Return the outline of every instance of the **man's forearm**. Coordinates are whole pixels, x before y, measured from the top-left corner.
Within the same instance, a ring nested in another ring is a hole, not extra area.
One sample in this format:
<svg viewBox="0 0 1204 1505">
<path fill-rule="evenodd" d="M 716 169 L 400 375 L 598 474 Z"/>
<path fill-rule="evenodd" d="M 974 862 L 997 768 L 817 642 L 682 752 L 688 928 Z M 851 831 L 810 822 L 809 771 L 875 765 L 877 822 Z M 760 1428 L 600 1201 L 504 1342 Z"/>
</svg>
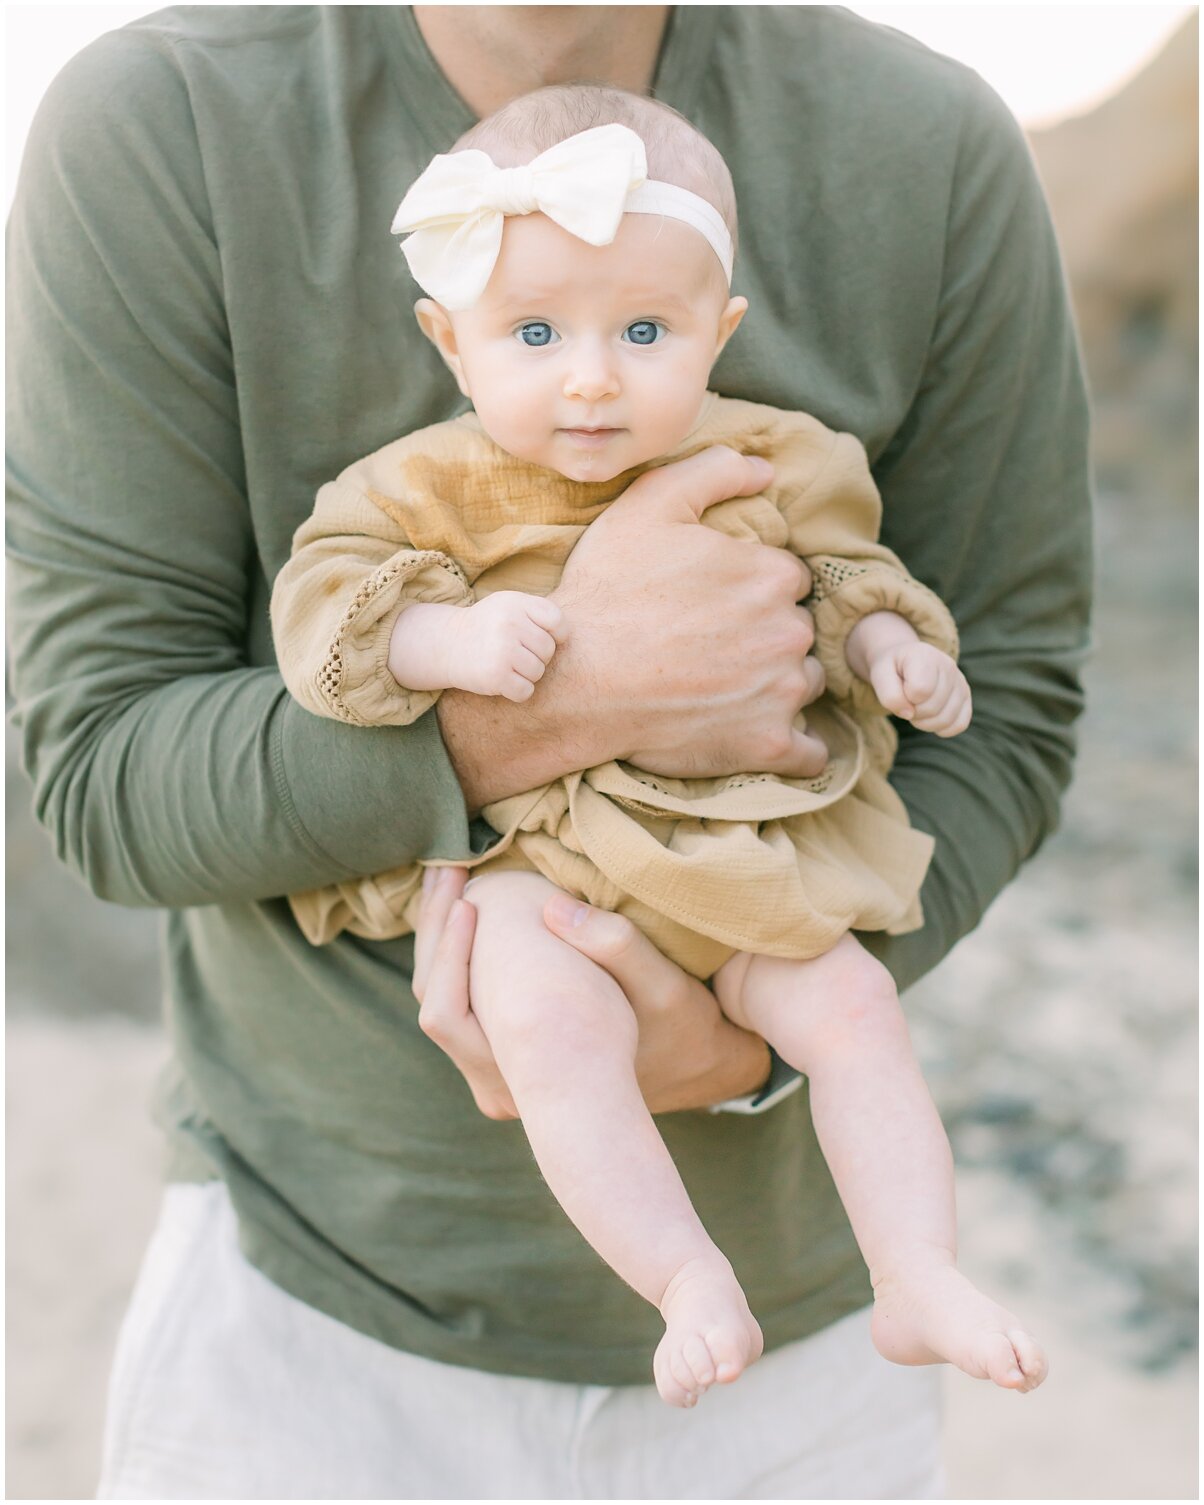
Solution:
<svg viewBox="0 0 1204 1505">
<path fill-rule="evenodd" d="M 149 687 L 103 720 L 100 712 L 106 685 L 114 682 L 120 665 L 112 663 L 96 689 L 37 694 L 38 670 L 56 660 L 24 643 L 38 632 L 38 618 L 31 605 L 14 612 L 18 708 L 39 818 L 49 827 L 60 854 L 99 896 L 121 904 L 178 907 L 270 898 L 399 864 L 419 854 L 455 855 L 470 850 L 464 812 L 433 721 L 426 718 L 408 728 L 352 728 L 308 714 L 287 696 L 273 668 L 191 676 L 165 686 Z M 13 565 L 18 599 L 25 572 Z"/>
</svg>

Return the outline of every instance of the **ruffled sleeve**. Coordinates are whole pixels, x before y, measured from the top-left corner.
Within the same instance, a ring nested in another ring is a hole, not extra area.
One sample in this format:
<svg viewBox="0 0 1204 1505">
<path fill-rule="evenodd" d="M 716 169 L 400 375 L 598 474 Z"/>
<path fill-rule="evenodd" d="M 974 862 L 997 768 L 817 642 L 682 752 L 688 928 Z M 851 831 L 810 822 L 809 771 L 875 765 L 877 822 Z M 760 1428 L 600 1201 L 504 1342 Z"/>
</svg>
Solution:
<svg viewBox="0 0 1204 1505">
<path fill-rule="evenodd" d="M 815 452 L 815 421 L 796 418 L 784 434 L 782 462 L 774 457 L 784 477 L 805 476 L 800 485 L 787 481 L 788 493 L 778 501 L 789 530 L 790 546 L 807 563 L 813 574 L 812 594 L 806 603 L 815 617 L 815 652 L 825 671 L 829 691 L 855 711 L 887 715 L 870 686 L 853 675 L 844 653 L 848 634 L 860 619 L 882 609 L 896 612 L 911 624 L 920 638 L 956 658 L 959 638 L 951 613 L 933 591 L 910 576 L 897 556 L 878 540 L 882 505 L 863 446 L 850 434 L 826 434 L 823 452 Z"/>
<path fill-rule="evenodd" d="M 470 606 L 474 596 L 462 569 L 444 552 L 411 548 L 393 509 L 384 506 L 346 474 L 319 490 L 314 512 L 294 537 L 292 557 L 278 576 L 272 596 L 273 635 L 282 675 L 292 695 L 311 712 L 355 725 L 406 725 L 433 706 L 439 692 L 409 690 L 397 683 L 387 665 L 390 636 L 400 612 L 415 602 Z"/>
<path fill-rule="evenodd" d="M 828 691 L 859 711 L 887 715 L 870 685 L 851 673 L 845 651 L 848 634 L 861 619 L 877 611 L 891 611 L 906 619 L 921 638 L 956 659 L 958 651 L 957 628 L 949 611 L 932 591 L 906 574 L 902 567 L 876 559 L 867 561 L 829 556 L 811 556 L 806 560 L 813 573 L 813 592 L 807 603 L 813 614 L 816 632 L 815 652 L 825 671 Z"/>
</svg>

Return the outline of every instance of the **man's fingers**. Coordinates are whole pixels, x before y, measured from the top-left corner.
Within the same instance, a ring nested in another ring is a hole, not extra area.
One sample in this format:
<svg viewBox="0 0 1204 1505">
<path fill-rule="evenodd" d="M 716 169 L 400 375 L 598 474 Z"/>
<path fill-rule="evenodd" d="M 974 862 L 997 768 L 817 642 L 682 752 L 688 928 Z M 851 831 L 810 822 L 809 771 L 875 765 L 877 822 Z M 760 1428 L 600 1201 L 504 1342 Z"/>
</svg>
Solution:
<svg viewBox="0 0 1204 1505">
<path fill-rule="evenodd" d="M 469 1003 L 469 961 L 476 925 L 476 908 L 465 900 L 454 901 L 435 950 L 419 1016 L 419 1027 L 451 1060 L 464 1077 L 480 1112 L 490 1119 L 505 1120 L 518 1117 L 514 1102 L 496 1066 L 490 1045 Z"/>
<path fill-rule="evenodd" d="M 461 897 L 468 875 L 464 868 L 431 869 L 436 879 L 425 889 L 417 939 L 414 991 L 421 1001 L 418 1022 L 424 1033 L 450 1058 L 467 1082 L 479 1110 L 490 1119 L 502 1120 L 517 1117 L 513 1100 L 497 1068 L 489 1043 L 470 1005 L 469 966 L 477 921 L 476 907 Z"/>
<path fill-rule="evenodd" d="M 467 869 L 460 867 L 430 867 L 425 870 L 420 918 L 415 939 L 415 964 L 412 987 L 416 997 L 422 1000 L 434 955 L 439 944 L 452 906 L 462 895 L 469 876 Z"/>
<path fill-rule="evenodd" d="M 640 1002 L 648 1005 L 675 995 L 680 990 L 681 972 L 625 917 L 584 904 L 563 893 L 557 893 L 546 902 L 543 912 L 545 922 L 553 933 L 603 968 L 615 979 L 638 1014 Z"/>
<path fill-rule="evenodd" d="M 766 587 L 767 595 L 781 590 L 781 598 L 800 604 L 811 591 L 811 577 L 809 569 L 801 559 L 784 549 L 763 545 L 751 545 L 761 551 L 762 558 L 759 562 L 759 574 Z M 805 623 L 810 642 L 814 641 L 813 624 L 804 608 L 797 613 L 799 620 Z"/>
<path fill-rule="evenodd" d="M 455 900 L 452 905 L 434 950 L 429 971 L 425 980 L 419 1018 L 420 1027 L 436 1043 L 446 1049 L 455 1038 L 456 1031 L 469 1027 L 479 1030 L 479 1026 L 469 1012 L 468 967 L 476 921 L 475 907 L 463 900 Z"/>
<path fill-rule="evenodd" d="M 805 681 L 805 699 L 801 702 L 799 709 L 811 704 L 823 694 L 826 688 L 826 673 L 819 659 L 811 653 L 803 660 L 802 669 Z"/>
<path fill-rule="evenodd" d="M 773 471 L 769 462 L 758 457 L 742 455 L 726 446 L 714 446 L 686 459 L 653 470 L 638 478 L 612 506 L 610 511 L 629 506 L 660 506 L 668 511 L 680 511 L 698 521 L 709 506 L 734 497 L 754 494 L 764 489 L 772 479 Z"/>
<path fill-rule="evenodd" d="M 814 778 L 823 771 L 828 762 L 828 748 L 819 738 L 809 733 L 801 732 L 796 727 L 791 733 L 791 747 L 784 767 L 773 771 L 797 778 Z"/>
</svg>

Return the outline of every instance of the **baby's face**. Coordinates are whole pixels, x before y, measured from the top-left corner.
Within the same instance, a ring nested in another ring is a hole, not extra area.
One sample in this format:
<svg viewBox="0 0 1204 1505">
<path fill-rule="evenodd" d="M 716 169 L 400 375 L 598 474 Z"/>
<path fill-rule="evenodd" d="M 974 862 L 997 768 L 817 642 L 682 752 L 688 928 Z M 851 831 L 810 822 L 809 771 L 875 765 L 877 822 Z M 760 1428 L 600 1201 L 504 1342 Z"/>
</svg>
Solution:
<svg viewBox="0 0 1204 1505">
<path fill-rule="evenodd" d="M 450 314 L 426 300 L 417 306 L 421 323 L 443 354 L 490 437 L 510 454 L 579 481 L 604 481 L 672 450 L 689 432 L 698 418 L 713 363 L 744 312 L 746 300 L 729 298 L 717 257 L 702 235 L 679 221 L 640 214 L 626 214 L 611 245 L 591 247 L 539 213 L 506 219 L 500 255 L 484 295 L 472 309 Z"/>
</svg>

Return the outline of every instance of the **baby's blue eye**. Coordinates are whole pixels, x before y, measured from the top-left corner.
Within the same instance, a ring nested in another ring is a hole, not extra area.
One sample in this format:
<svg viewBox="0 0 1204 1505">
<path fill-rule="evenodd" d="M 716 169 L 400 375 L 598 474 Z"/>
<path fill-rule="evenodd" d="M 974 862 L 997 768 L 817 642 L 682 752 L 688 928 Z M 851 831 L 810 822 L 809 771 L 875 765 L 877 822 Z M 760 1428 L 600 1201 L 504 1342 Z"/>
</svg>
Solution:
<svg viewBox="0 0 1204 1505">
<path fill-rule="evenodd" d="M 642 320 L 629 325 L 624 332 L 624 336 L 629 342 L 637 345 L 648 346 L 657 342 L 666 332 L 663 326 L 652 320 Z"/>
<path fill-rule="evenodd" d="M 521 342 L 530 347 L 537 348 L 546 346 L 558 338 L 548 323 L 540 321 L 532 321 L 521 326 L 515 333 Z"/>
</svg>

